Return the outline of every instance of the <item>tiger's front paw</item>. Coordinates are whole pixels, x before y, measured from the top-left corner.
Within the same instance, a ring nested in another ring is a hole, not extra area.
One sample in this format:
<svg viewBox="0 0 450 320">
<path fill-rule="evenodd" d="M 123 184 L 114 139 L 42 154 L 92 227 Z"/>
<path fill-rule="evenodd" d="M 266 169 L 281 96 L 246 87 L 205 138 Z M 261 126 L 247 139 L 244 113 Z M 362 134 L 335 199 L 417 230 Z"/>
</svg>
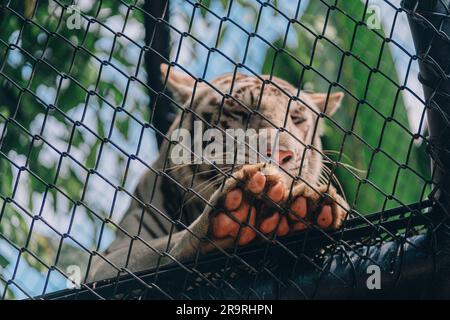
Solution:
<svg viewBox="0 0 450 320">
<path fill-rule="evenodd" d="M 282 236 L 286 235 L 289 231 L 289 225 L 286 217 L 279 214 L 275 207 L 285 201 L 287 194 L 287 190 L 279 172 L 276 168 L 272 166 L 259 164 L 260 165 L 247 165 L 234 174 L 234 177 L 228 180 L 221 198 L 218 203 L 223 210 L 220 210 L 211 217 L 210 234 L 216 239 L 232 238 L 238 240 L 238 244 L 244 245 L 256 238 L 256 229 L 265 234 L 275 231 L 277 235 Z"/>
<path fill-rule="evenodd" d="M 347 203 L 337 192 L 333 186 L 323 185 L 316 188 L 312 188 L 302 182 L 294 187 L 288 208 L 288 215 L 291 222 L 292 229 L 296 231 L 306 229 L 310 224 L 314 224 L 318 227 L 325 230 L 335 230 L 340 228 L 343 222 L 347 217 L 349 207 Z"/>
<path fill-rule="evenodd" d="M 329 230 L 338 229 L 346 218 L 348 206 L 332 186 L 323 186 L 313 189 L 303 183 L 297 184 L 289 196 L 289 186 L 286 186 L 279 170 L 274 165 L 245 165 L 235 175 L 226 182 L 225 189 L 217 201 L 219 209 L 210 218 L 209 234 L 211 239 L 222 241 L 228 239 L 235 241 L 240 245 L 245 245 L 257 238 L 257 232 L 267 236 L 284 236 L 290 233 L 306 229 L 308 225 L 313 224 L 322 229 Z"/>
</svg>

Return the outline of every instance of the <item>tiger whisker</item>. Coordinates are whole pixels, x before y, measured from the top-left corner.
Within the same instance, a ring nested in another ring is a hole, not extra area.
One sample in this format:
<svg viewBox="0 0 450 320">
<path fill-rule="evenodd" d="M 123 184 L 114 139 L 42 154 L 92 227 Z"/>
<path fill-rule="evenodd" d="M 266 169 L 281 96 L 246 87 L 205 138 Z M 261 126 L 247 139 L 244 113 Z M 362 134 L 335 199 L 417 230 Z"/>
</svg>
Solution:
<svg viewBox="0 0 450 320">
<path fill-rule="evenodd" d="M 338 161 L 333 161 L 323 160 L 323 163 L 329 164 L 334 165 L 332 164 L 337 164 L 349 169 L 354 172 L 359 173 L 365 173 L 368 171 L 361 169 L 359 169 L 349 164 Z"/>
<path fill-rule="evenodd" d="M 322 169 L 328 173 L 329 177 L 337 186 L 345 201 L 347 201 L 345 193 L 342 185 L 337 177 L 332 171 L 331 169 L 324 165 L 322 165 Z"/>
<path fill-rule="evenodd" d="M 197 186 L 197 188 L 204 185 L 206 183 L 207 183 L 206 186 L 202 187 L 202 188 L 197 190 L 197 193 L 201 194 L 202 192 L 218 183 L 220 178 L 225 178 L 222 174 L 218 174 L 214 176 L 203 182 Z M 194 194 L 186 200 L 185 204 L 189 203 L 196 195 L 197 194 Z M 227 173 L 231 171 L 231 168 L 230 168 Z"/>
</svg>

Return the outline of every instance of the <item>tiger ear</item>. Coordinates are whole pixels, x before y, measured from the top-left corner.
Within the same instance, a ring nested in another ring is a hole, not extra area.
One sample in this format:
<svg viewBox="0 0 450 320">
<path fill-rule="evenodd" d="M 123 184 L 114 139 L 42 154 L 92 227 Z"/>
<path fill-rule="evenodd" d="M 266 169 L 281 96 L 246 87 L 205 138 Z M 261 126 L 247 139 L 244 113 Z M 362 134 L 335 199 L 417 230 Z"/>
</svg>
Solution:
<svg viewBox="0 0 450 320">
<path fill-rule="evenodd" d="M 172 94 L 173 97 L 178 104 L 183 105 L 190 100 L 194 90 L 195 79 L 187 74 L 174 70 L 174 68 L 169 66 L 168 64 L 162 63 L 160 67 L 162 82 L 167 83 L 167 87 Z M 165 81 L 167 77 L 167 82 Z"/>
<path fill-rule="evenodd" d="M 343 92 L 335 92 L 337 93 L 332 93 L 328 95 L 327 93 L 307 93 L 308 98 L 318 107 L 320 111 L 330 116 L 334 114 L 336 110 L 340 107 L 344 94 Z"/>
</svg>

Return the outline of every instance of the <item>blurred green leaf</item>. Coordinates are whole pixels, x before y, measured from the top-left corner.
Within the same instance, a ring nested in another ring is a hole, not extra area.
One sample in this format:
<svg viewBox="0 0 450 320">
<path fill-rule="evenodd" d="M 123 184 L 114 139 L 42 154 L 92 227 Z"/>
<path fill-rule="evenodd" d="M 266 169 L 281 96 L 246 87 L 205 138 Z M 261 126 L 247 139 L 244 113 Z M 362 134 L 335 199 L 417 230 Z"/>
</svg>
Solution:
<svg viewBox="0 0 450 320">
<path fill-rule="evenodd" d="M 202 0 L 201 3 L 204 6 L 200 6 L 200 12 L 203 17 L 205 17 L 207 13 L 207 9 L 206 11 L 205 7 L 209 9 L 211 4 L 211 0 Z"/>
<path fill-rule="evenodd" d="M 2 255 L 0 253 L 0 267 L 3 268 L 7 267 L 8 266 L 10 262 Z"/>
<path fill-rule="evenodd" d="M 117 128 L 123 136 L 127 139 L 128 139 L 128 134 L 130 125 L 130 121 L 131 122 L 129 117 L 128 117 L 121 119 L 117 118 L 115 124 Z"/>
</svg>

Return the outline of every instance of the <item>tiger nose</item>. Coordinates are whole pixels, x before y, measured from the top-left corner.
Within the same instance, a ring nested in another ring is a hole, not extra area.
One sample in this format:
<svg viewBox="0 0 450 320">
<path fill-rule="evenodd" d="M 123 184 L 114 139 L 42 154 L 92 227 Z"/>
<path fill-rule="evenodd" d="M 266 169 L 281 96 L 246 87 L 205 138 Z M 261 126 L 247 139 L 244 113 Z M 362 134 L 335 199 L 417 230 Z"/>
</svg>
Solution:
<svg viewBox="0 0 450 320">
<path fill-rule="evenodd" d="M 274 153 L 273 158 L 272 156 L 272 152 L 269 150 L 267 153 L 270 158 L 271 156 L 278 164 L 282 165 L 288 162 L 293 158 L 294 154 L 292 151 L 288 150 L 278 150 L 278 151 Z"/>
</svg>

